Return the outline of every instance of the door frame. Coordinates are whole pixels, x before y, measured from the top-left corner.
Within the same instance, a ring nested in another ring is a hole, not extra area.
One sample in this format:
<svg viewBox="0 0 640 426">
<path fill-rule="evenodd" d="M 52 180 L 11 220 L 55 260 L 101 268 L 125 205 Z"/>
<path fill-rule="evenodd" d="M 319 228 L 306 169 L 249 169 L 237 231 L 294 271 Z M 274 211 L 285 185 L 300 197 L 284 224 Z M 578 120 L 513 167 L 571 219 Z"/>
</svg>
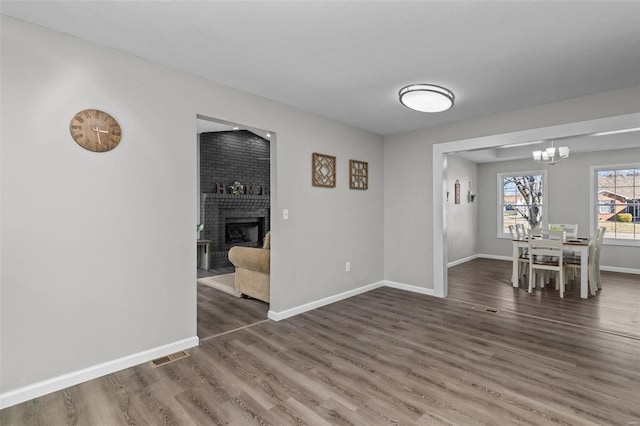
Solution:
<svg viewBox="0 0 640 426">
<path fill-rule="evenodd" d="M 433 247 L 432 251 L 433 255 L 432 264 L 434 297 L 446 298 L 448 293 L 447 225 L 446 221 L 447 213 L 446 193 L 447 181 L 447 155 L 456 152 L 477 149 L 492 148 L 505 145 L 558 138 L 576 136 L 634 128 L 638 128 L 640 124 L 640 113 L 628 114 L 532 129 L 441 143 L 433 145 L 432 168 L 433 200 L 441 200 L 432 204 Z"/>
</svg>

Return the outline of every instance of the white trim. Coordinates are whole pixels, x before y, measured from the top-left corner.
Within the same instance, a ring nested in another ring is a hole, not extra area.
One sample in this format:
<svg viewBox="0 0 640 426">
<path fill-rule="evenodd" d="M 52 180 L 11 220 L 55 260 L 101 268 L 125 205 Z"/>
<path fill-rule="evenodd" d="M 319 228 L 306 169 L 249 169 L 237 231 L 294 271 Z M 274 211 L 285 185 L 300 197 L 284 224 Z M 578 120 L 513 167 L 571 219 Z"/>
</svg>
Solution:
<svg viewBox="0 0 640 426">
<path fill-rule="evenodd" d="M 599 270 L 606 271 L 633 274 L 639 274 L 640 276 L 640 269 L 628 268 L 616 267 L 610 266 L 606 266 L 602 265 Z"/>
<path fill-rule="evenodd" d="M 385 286 L 398 289 L 427 295 L 434 296 L 434 290 L 427 288 L 384 280 L 364 286 L 328 297 L 301 305 L 282 311 L 278 312 L 271 310 L 268 311 L 268 318 L 275 321 L 280 321 L 302 313 L 310 311 L 321 307 L 330 304 Z"/>
<path fill-rule="evenodd" d="M 183 350 L 198 346 L 199 343 L 198 336 L 192 337 L 123 357 L 100 364 L 65 374 L 22 387 L 0 394 L 0 410 L 71 386 L 72 386 L 118 371 L 164 356 Z"/>
<path fill-rule="evenodd" d="M 597 181 L 595 177 L 597 171 L 608 170 L 617 170 L 631 168 L 635 169 L 640 168 L 640 162 L 636 162 L 634 163 L 615 164 L 603 165 L 594 165 L 590 166 L 590 186 L 589 203 L 590 207 L 589 212 L 589 222 L 591 225 L 590 236 L 593 236 L 594 230 L 599 227 L 598 219 L 596 215 L 596 207 L 599 205 L 597 197 L 595 196 L 598 192 Z M 603 242 L 604 245 L 620 246 L 631 246 L 636 247 L 640 246 L 640 241 L 621 238 L 607 238 L 606 233 Z"/>
<path fill-rule="evenodd" d="M 384 281 L 384 285 L 388 287 L 417 293 L 426 295 L 431 296 L 435 296 L 434 289 L 400 283 L 389 281 Z"/>
<path fill-rule="evenodd" d="M 446 201 L 444 197 L 446 184 L 446 154 L 466 150 L 488 148 L 510 144 L 564 137 L 617 130 L 628 128 L 635 128 L 640 120 L 640 112 L 622 115 L 525 130 L 507 133 L 490 135 L 462 140 L 438 143 L 433 145 L 432 172 L 432 201 L 432 218 L 433 228 L 432 237 L 433 245 L 432 274 L 435 297 L 446 297 L 447 291 L 446 225 L 443 220 L 446 216 Z"/>
<path fill-rule="evenodd" d="M 433 172 L 432 185 L 432 198 L 434 201 L 432 204 L 432 227 L 435 232 L 432 239 L 433 261 L 433 289 L 435 297 L 446 298 L 447 294 L 448 269 L 447 264 L 448 253 L 447 252 L 447 225 L 446 221 L 447 215 L 447 203 L 446 196 L 448 157 L 445 150 L 440 151 L 440 147 L 437 143 L 433 148 L 432 168 Z M 440 199 L 440 203 L 436 202 Z"/>
<path fill-rule="evenodd" d="M 640 245 L 640 240 L 636 239 L 637 240 L 618 238 L 620 239 L 614 239 L 605 237 L 602 243 L 603 245 L 610 246 L 620 246 L 639 247 Z"/>
<path fill-rule="evenodd" d="M 507 261 L 512 262 L 512 256 L 497 255 L 489 254 L 478 254 L 477 256 L 478 258 L 482 258 L 498 260 L 503 260 Z"/>
<path fill-rule="evenodd" d="M 310 302 L 279 312 L 271 310 L 268 311 L 268 318 L 275 321 L 279 321 L 326 305 L 340 301 L 377 288 L 381 287 L 385 285 L 383 281 L 380 281 L 375 283 L 363 286 L 358 288 Z"/>
<path fill-rule="evenodd" d="M 463 258 L 448 263 L 447 267 L 451 267 L 459 265 L 475 259 L 479 256 L 477 255 L 474 255 L 470 256 Z"/>
</svg>

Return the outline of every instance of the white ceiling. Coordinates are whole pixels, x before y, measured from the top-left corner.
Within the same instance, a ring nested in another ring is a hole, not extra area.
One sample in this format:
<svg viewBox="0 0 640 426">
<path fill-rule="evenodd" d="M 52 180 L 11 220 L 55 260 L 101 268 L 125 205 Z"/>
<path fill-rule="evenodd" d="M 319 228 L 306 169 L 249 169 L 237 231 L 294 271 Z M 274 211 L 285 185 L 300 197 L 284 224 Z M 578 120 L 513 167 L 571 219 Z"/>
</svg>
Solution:
<svg viewBox="0 0 640 426">
<path fill-rule="evenodd" d="M 569 137 L 553 139 L 555 147 L 565 146 L 570 149 L 570 155 L 581 154 L 592 152 L 616 150 L 617 149 L 636 148 L 640 147 L 640 127 L 632 130 L 611 134 L 602 134 L 580 135 Z M 459 151 L 451 154 L 477 163 L 483 163 L 527 159 L 533 160 L 532 151 L 537 150 L 543 150 L 551 145 L 552 140 L 545 140 L 543 141 L 535 141 L 525 142 L 511 146 L 507 145 L 493 148 L 465 151 Z"/>
<path fill-rule="evenodd" d="M 3 13 L 214 80 L 223 84 L 380 134 L 386 135 L 640 84 L 640 1 L 558 2 L 517 1 L 421 2 L 270 2 L 157 1 L 153 2 L 1 1 L 0 9 Z M 397 99 L 397 91 L 408 83 L 431 83 L 445 86 L 455 92 L 456 104 L 452 110 L 438 114 L 417 113 L 402 106 Z"/>
<path fill-rule="evenodd" d="M 238 130 L 247 130 L 264 139 L 271 139 L 273 133 L 267 130 L 266 130 L 248 126 L 237 123 L 233 123 L 202 116 L 198 116 L 196 121 L 197 129 L 197 133 L 214 132 L 220 132 Z"/>
</svg>

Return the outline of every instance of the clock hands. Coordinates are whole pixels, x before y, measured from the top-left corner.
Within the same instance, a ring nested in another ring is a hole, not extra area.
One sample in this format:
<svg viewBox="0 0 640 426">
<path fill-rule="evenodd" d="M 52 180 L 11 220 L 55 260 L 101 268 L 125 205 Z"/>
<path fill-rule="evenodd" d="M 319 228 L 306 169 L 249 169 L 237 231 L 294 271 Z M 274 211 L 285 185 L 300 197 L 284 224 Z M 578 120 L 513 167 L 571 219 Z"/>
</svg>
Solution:
<svg viewBox="0 0 640 426">
<path fill-rule="evenodd" d="M 99 129 L 97 126 L 91 130 L 97 131 L 96 132 L 98 139 L 98 143 L 101 144 L 100 133 L 110 133 L 106 130 L 103 130 Z"/>
</svg>

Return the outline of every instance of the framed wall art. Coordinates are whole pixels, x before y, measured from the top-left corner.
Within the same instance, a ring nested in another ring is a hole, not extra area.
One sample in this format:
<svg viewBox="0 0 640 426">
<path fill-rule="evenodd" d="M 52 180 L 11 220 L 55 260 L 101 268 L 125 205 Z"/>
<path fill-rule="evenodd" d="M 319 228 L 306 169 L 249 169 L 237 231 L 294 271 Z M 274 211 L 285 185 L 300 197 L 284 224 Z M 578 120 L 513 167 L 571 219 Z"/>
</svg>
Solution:
<svg viewBox="0 0 640 426">
<path fill-rule="evenodd" d="M 351 189 L 366 190 L 368 189 L 368 163 L 363 161 L 353 160 L 349 160 L 349 175 L 350 187 Z"/>
<path fill-rule="evenodd" d="M 312 153 L 312 186 L 329 187 L 336 187 L 336 157 L 328 155 L 316 153 Z"/>
</svg>

